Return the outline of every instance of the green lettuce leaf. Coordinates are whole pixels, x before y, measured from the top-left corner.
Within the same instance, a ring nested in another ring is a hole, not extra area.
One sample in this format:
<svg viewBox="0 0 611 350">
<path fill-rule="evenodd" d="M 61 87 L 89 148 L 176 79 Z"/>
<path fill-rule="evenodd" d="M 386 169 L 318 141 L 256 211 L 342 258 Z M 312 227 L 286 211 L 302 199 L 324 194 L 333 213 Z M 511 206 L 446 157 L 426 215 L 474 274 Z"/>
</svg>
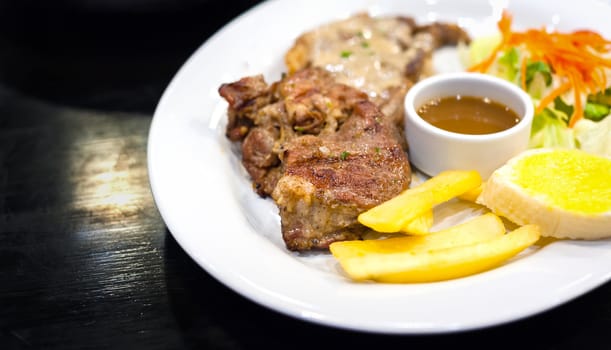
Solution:
<svg viewBox="0 0 611 350">
<path fill-rule="evenodd" d="M 577 122 L 573 129 L 577 140 L 581 149 L 587 152 L 604 156 L 611 157 L 611 118 L 605 118 L 601 121 L 597 122 L 585 119 L 583 119 Z"/>
<path fill-rule="evenodd" d="M 533 118 L 533 122 L 531 130 L 531 134 L 529 146 L 531 148 L 539 148 L 546 147 L 554 148 L 558 147 L 565 148 L 577 148 L 577 145 L 573 129 L 567 127 L 566 123 L 552 110 L 546 107 L 543 112 L 538 114 Z"/>
</svg>

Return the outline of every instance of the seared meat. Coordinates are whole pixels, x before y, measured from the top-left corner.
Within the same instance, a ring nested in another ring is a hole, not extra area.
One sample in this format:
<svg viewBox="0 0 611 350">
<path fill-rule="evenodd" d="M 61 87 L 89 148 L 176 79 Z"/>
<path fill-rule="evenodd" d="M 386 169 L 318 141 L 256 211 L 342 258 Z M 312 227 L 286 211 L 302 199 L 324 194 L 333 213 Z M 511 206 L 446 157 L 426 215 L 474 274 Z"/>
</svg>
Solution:
<svg viewBox="0 0 611 350">
<path fill-rule="evenodd" d="M 282 234 L 288 248 L 292 250 L 306 250 L 314 248 L 327 248 L 329 244 L 337 240 L 358 239 L 366 229 L 357 222 L 357 216 L 362 212 L 378 204 L 395 196 L 409 186 L 411 174 L 406 154 L 399 143 L 394 125 L 386 121 L 376 105 L 366 100 L 355 103 L 352 114 L 335 134 L 320 136 L 305 136 L 297 138 L 287 144 L 284 156 L 285 170 L 272 195 L 279 207 L 282 224 Z"/>
<path fill-rule="evenodd" d="M 268 86 L 261 75 L 252 77 L 246 77 L 230 84 L 223 84 L 219 89 L 219 93 L 229 104 L 228 114 L 227 137 L 232 141 L 241 141 L 248 133 L 255 120 L 251 117 L 257 110 L 271 102 L 271 95 Z"/>
<path fill-rule="evenodd" d="M 358 238 L 366 230 L 356 220 L 359 213 L 396 195 L 409 186 L 411 175 L 403 140 L 396 124 L 380 111 L 364 92 L 337 82 L 329 72 L 319 68 L 303 69 L 271 85 L 265 84 L 262 77 L 247 77 L 233 83 L 221 85 L 219 91 L 229 104 L 226 136 L 233 141 L 242 141 L 242 162 L 252 178 L 255 189 L 262 196 L 271 195 L 280 208 L 283 239 L 290 250 L 304 250 L 327 247 L 332 241 Z"/>
<path fill-rule="evenodd" d="M 281 173 L 278 168 L 280 164 L 275 147 L 279 132 L 275 125 L 262 122 L 259 113 L 262 109 L 273 112 L 273 108 L 281 108 L 277 113 L 265 113 L 281 116 L 284 112 L 283 106 L 274 104 L 273 87 L 268 85 L 261 75 L 250 77 L 246 77 L 232 83 L 222 85 L 219 89 L 219 94 L 229 103 L 228 114 L 228 123 L 226 129 L 226 135 L 230 140 L 235 142 L 242 141 L 242 163 L 252 179 L 256 191 L 261 195 L 267 195 L 271 193 Z M 278 124 L 282 122 L 282 118 L 278 118 Z"/>
<path fill-rule="evenodd" d="M 321 69 L 306 69 L 283 79 L 279 82 L 269 85 L 265 83 L 262 76 L 246 77 L 232 83 L 222 85 L 218 92 L 229 102 L 226 136 L 233 141 L 242 141 L 242 163 L 252 178 L 255 189 L 263 197 L 271 194 L 282 171 L 281 153 L 285 144 L 294 138 L 304 135 L 325 135 L 334 134 L 338 128 L 349 116 L 355 103 L 367 99 L 367 94 L 342 84 L 338 84 L 329 73 Z"/>
</svg>

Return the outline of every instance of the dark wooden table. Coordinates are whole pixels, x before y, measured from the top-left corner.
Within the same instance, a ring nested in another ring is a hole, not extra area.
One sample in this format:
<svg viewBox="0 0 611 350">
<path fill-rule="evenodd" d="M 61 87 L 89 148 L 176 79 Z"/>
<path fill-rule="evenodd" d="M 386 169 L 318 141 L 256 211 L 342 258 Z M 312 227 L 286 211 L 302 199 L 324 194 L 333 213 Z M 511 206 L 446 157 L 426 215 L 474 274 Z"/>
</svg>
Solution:
<svg viewBox="0 0 611 350">
<path fill-rule="evenodd" d="M 477 331 L 437 336 L 388 336 L 333 329 L 290 318 L 253 303 L 219 283 L 191 260 L 173 239 L 157 211 L 150 191 L 146 166 L 147 135 L 156 102 L 178 68 L 199 45 L 224 24 L 253 5 L 254 1 L 163 0 L 135 1 L 74 1 L 5 1 L 0 3 L 0 349 L 153 349 L 218 348 L 223 349 L 349 347 L 423 349 L 431 346 L 462 347 L 565 349 L 609 348 L 611 321 L 611 282 L 551 311 L 509 324 Z"/>
</svg>

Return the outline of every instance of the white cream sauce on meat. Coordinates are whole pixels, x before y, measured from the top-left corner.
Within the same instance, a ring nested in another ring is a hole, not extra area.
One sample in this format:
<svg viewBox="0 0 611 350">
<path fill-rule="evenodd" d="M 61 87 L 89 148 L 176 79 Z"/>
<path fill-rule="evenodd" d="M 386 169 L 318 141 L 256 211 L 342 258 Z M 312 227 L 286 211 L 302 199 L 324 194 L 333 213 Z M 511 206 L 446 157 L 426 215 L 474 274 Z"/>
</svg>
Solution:
<svg viewBox="0 0 611 350">
<path fill-rule="evenodd" d="M 405 84 L 405 68 L 415 57 L 419 51 L 429 53 L 434 49 L 434 38 L 430 33 L 422 32 L 413 35 L 413 27 L 406 21 L 396 18 L 382 18 L 373 20 L 368 15 L 361 15 L 320 27 L 311 34 L 317 37 L 314 41 L 310 56 L 312 65 L 322 67 L 335 74 L 338 81 L 355 87 L 369 94 L 371 98 L 380 97 L 385 99 L 389 88 Z"/>
</svg>

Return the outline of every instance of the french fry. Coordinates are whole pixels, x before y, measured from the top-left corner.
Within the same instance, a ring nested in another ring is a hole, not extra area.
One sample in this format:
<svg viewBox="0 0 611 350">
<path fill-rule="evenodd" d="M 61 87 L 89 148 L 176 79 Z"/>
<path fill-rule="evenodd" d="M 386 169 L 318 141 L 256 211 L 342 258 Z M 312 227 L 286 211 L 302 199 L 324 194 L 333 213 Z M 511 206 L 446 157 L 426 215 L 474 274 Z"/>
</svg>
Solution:
<svg viewBox="0 0 611 350">
<path fill-rule="evenodd" d="M 434 221 L 433 212 L 432 209 L 427 211 L 423 214 L 417 217 L 413 220 L 407 223 L 401 230 L 403 232 L 408 234 L 417 235 L 425 235 L 429 233 Z"/>
<path fill-rule="evenodd" d="M 436 205 L 444 202 L 477 187 L 481 184 L 481 177 L 477 171 L 444 171 L 422 183 L 418 186 L 406 190 L 397 196 L 360 214 L 357 220 L 362 224 L 371 228 L 379 232 L 398 232 L 409 222 L 430 210 Z"/>
<path fill-rule="evenodd" d="M 355 280 L 372 280 L 393 283 L 432 282 L 462 277 L 485 271 L 498 266 L 507 260 L 533 244 L 540 238 L 539 228 L 535 225 L 525 225 L 511 232 L 479 243 L 423 252 L 379 253 L 374 253 L 356 256 L 340 260 L 340 264 L 349 276 Z"/>
<path fill-rule="evenodd" d="M 466 245 L 482 242 L 505 234 L 506 230 L 502 220 L 496 215 L 491 213 L 487 213 L 460 224 L 442 230 L 421 236 L 414 236 L 398 237 L 376 240 L 367 240 L 341 241 L 335 242 L 330 245 L 330 251 L 340 262 L 345 259 L 356 257 L 362 257 L 369 254 L 420 253 Z"/>
</svg>

